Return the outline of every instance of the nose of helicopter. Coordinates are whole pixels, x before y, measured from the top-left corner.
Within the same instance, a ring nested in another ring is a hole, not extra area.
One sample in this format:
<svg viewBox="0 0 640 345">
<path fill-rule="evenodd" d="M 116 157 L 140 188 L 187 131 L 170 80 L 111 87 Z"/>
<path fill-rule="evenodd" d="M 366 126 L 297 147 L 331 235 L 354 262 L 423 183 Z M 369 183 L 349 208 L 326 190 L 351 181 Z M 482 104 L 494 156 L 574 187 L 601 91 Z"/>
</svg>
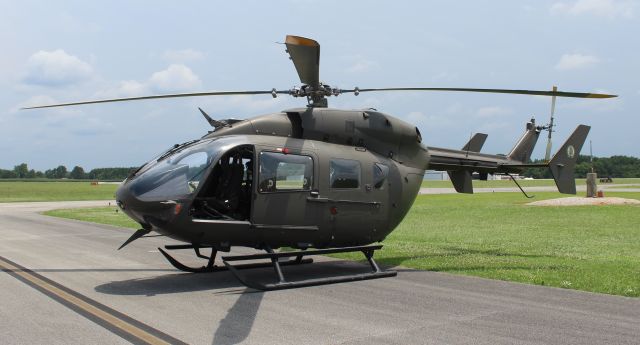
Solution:
<svg viewBox="0 0 640 345">
<path fill-rule="evenodd" d="M 144 217 L 141 213 L 141 208 L 139 204 L 139 201 L 131 190 L 131 186 L 129 181 L 124 181 L 118 188 L 116 192 L 116 202 L 119 208 L 126 214 L 131 218 L 142 225 L 146 224 Z"/>
</svg>

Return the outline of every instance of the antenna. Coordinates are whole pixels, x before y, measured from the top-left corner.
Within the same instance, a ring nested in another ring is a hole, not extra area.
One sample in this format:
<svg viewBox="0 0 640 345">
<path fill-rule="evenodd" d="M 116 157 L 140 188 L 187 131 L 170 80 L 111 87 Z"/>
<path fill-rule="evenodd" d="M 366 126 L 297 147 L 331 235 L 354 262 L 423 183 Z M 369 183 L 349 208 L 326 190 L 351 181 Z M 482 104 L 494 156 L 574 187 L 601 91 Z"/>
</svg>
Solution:
<svg viewBox="0 0 640 345">
<path fill-rule="evenodd" d="M 555 93 L 552 97 L 551 110 L 550 116 L 550 120 L 549 125 L 542 127 L 548 131 L 548 140 L 546 148 L 545 159 L 546 162 L 550 161 L 550 157 L 552 145 L 552 135 L 554 123 L 554 116 L 556 100 L 556 96 Z M 554 85 L 552 89 L 554 93 L 557 91 L 557 86 Z"/>
<path fill-rule="evenodd" d="M 591 169 L 591 173 L 594 173 L 593 158 L 592 146 L 592 142 L 590 139 L 590 161 Z"/>
</svg>

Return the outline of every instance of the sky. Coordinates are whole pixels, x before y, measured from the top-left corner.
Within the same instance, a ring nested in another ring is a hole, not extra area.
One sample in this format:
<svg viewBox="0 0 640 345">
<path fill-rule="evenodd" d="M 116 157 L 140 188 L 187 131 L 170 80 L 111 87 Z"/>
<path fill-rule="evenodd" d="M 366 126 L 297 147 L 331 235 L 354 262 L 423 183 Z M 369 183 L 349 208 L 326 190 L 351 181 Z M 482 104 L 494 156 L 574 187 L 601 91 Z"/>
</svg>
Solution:
<svg viewBox="0 0 640 345">
<path fill-rule="evenodd" d="M 23 162 L 38 170 L 78 165 L 87 170 L 101 167 L 138 166 L 172 145 L 202 136 L 210 127 L 196 109 L 201 106 L 214 118 L 247 118 L 307 104 L 305 100 L 279 96 L 205 97 L 103 104 L 36 110 L 19 110 L 24 106 L 93 99 L 194 91 L 287 89 L 301 84 L 282 43 L 288 33 L 315 39 L 321 44 L 320 77 L 326 84 L 340 88 L 413 87 L 454 87 L 550 90 L 554 84 L 564 91 L 617 93 L 618 98 L 605 100 L 558 98 L 554 152 L 579 123 L 590 125 L 594 156 L 628 155 L 640 157 L 640 44 L 640 1 L 588 0 L 539 1 L 335 1 L 331 0 L 247 1 L 0 1 L 0 168 L 9 169 Z M 427 146 L 461 148 L 475 131 L 489 134 L 483 153 L 507 153 L 522 133 L 526 123 L 533 115 L 541 125 L 548 121 L 551 101 L 549 97 L 461 93 L 412 92 L 345 95 L 329 98 L 329 107 L 356 109 L 371 107 L 417 125 Z M 533 158 L 543 158 L 546 139 L 540 138 Z"/>
</svg>

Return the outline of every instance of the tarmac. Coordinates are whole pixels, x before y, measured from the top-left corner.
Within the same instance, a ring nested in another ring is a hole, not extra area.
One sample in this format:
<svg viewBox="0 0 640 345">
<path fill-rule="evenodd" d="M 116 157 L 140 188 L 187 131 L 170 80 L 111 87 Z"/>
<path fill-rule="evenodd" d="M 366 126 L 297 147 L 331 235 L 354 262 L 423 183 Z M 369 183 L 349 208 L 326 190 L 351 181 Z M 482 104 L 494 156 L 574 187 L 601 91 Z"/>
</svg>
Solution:
<svg viewBox="0 0 640 345">
<path fill-rule="evenodd" d="M 640 299 L 615 296 L 399 268 L 398 277 L 261 293 L 244 287 L 228 272 L 204 274 L 183 273 L 172 268 L 155 248 L 172 242 L 163 237 L 143 238 L 120 250 L 115 249 L 131 235 L 130 229 L 55 218 L 38 214 L 46 209 L 107 205 L 105 201 L 91 202 L 8 203 L 0 205 L 0 300 L 0 330 L 2 344 L 119 344 L 130 343 L 250 344 L 640 344 Z M 314 264 L 283 268 L 289 277 L 312 277 L 343 272 L 363 272 L 368 268 L 362 264 L 319 257 Z M 193 254 L 176 252 L 177 259 L 196 265 Z M 256 269 L 255 274 L 266 279 L 273 276 L 272 269 Z"/>
</svg>

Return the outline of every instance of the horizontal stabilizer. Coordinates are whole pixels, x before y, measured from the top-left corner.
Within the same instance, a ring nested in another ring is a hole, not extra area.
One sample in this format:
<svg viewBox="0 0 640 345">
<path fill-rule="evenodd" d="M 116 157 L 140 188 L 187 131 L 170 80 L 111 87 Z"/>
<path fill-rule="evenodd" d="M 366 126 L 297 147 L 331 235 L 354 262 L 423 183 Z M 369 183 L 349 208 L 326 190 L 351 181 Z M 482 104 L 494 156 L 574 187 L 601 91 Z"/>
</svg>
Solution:
<svg viewBox="0 0 640 345">
<path fill-rule="evenodd" d="M 574 174 L 575 167 L 579 154 L 591 127 L 584 125 L 579 125 L 576 129 L 559 150 L 549 163 L 549 167 L 558 189 L 560 193 L 569 194 L 576 194 L 576 188 Z"/>
<path fill-rule="evenodd" d="M 476 133 L 467 143 L 462 149 L 462 151 L 476 152 L 480 152 L 482 147 L 487 139 L 488 135 L 483 133 Z"/>
<path fill-rule="evenodd" d="M 448 174 L 452 182 L 455 189 L 458 193 L 462 193 L 473 194 L 472 177 L 470 171 L 466 170 L 457 170 L 455 171 L 448 171 Z"/>
</svg>

